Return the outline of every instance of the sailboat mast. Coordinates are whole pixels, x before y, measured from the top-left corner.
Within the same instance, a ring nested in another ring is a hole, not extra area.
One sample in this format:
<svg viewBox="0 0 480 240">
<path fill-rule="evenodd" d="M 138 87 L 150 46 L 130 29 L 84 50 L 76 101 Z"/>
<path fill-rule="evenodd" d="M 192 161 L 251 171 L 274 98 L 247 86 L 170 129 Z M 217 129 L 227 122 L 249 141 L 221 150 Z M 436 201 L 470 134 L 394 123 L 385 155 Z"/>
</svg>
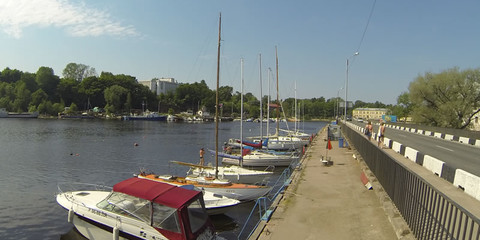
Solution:
<svg viewBox="0 0 480 240">
<path fill-rule="evenodd" d="M 275 46 L 276 62 L 276 76 L 277 94 L 277 104 L 276 113 L 277 117 L 276 132 L 276 136 L 280 135 L 279 134 L 279 121 L 280 123 L 279 116 L 279 109 L 280 105 L 279 98 L 279 83 L 278 78 L 279 80 L 278 71 L 278 61 L 277 46 Z"/>
<path fill-rule="evenodd" d="M 269 134 L 270 128 L 269 124 L 270 122 L 270 90 L 270 82 L 271 72 L 271 68 L 268 68 L 268 89 L 267 112 L 267 133 L 266 133 L 268 138 L 271 135 Z"/>
<path fill-rule="evenodd" d="M 259 55 L 259 70 L 260 88 L 260 141 L 263 141 L 263 114 L 262 93 L 263 95 L 262 90 L 262 69 L 261 64 L 262 66 L 261 57 L 261 52 Z"/>
<path fill-rule="evenodd" d="M 240 127 L 241 131 L 240 132 L 240 157 L 241 155 L 239 162 L 240 160 L 240 167 L 243 167 L 243 114 L 244 110 L 243 105 L 243 92 L 244 82 L 243 69 L 244 61 L 242 57 L 241 60 L 241 116 Z"/>
<path fill-rule="evenodd" d="M 296 84 L 296 80 L 294 85 L 295 93 L 295 105 L 294 112 L 295 110 L 294 117 L 295 121 L 294 128 L 295 134 L 297 131 L 297 99 Z"/>
<path fill-rule="evenodd" d="M 215 164 L 216 162 L 215 178 L 218 178 L 218 150 L 218 145 L 219 137 L 218 133 L 219 119 L 218 113 L 219 111 L 218 106 L 219 108 L 219 81 L 220 65 L 220 61 L 221 31 L 221 12 L 219 15 L 219 29 L 218 40 L 217 61 L 217 74 L 216 91 L 216 95 L 215 116 Z"/>
</svg>

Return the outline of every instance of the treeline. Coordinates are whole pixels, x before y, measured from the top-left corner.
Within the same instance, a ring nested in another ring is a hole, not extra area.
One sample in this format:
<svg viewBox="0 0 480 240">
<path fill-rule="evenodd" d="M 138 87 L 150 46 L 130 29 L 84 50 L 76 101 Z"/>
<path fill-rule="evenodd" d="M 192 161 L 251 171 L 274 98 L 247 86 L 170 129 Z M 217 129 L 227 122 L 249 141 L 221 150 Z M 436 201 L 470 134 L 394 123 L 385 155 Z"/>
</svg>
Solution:
<svg viewBox="0 0 480 240">
<path fill-rule="evenodd" d="M 197 82 L 180 84 L 176 91 L 158 96 L 143 85 L 139 84 L 136 78 L 128 75 L 103 72 L 98 76 L 94 68 L 81 64 L 69 63 L 63 71 L 63 79 L 56 75 L 51 67 L 40 67 L 36 73 L 23 72 L 15 69 L 5 68 L 0 74 L 0 108 L 5 108 L 11 112 L 38 112 L 43 115 L 50 115 L 54 116 L 64 111 L 67 106 L 70 112 L 85 111 L 96 107 L 103 108 L 107 114 L 126 114 L 136 111 L 147 109 L 164 113 L 175 114 L 189 110 L 197 111 L 203 109 L 211 113 L 215 112 L 216 91 L 209 88 L 204 80 Z M 327 100 L 323 97 L 297 100 L 297 115 L 305 119 L 331 118 L 335 116 L 337 111 L 336 107 L 341 98 L 332 98 Z M 233 88 L 229 86 L 222 86 L 219 90 L 220 112 L 222 116 L 239 117 L 241 109 L 241 93 L 233 92 Z M 244 117 L 258 118 L 260 114 L 260 101 L 251 93 L 245 93 L 244 98 Z M 295 116 L 295 98 L 283 99 L 281 103 L 284 110 L 280 117 L 290 118 Z M 366 103 L 358 100 L 353 107 L 392 107 L 378 102 L 374 103 Z M 264 117 L 267 111 L 268 96 L 262 98 Z M 275 117 L 276 111 L 271 110 L 270 116 Z M 271 104 L 278 104 L 274 99 Z M 339 113 L 344 112 L 341 108 Z"/>
</svg>

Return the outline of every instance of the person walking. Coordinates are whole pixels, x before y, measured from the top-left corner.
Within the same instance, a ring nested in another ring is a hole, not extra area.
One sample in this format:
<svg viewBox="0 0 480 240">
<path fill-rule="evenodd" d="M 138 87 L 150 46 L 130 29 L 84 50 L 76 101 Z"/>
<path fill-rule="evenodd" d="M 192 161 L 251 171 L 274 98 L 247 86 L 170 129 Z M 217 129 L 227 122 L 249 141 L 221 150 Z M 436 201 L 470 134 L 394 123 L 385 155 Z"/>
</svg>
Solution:
<svg viewBox="0 0 480 240">
<path fill-rule="evenodd" d="M 371 140 L 372 133 L 373 131 L 373 127 L 370 120 L 369 122 L 368 120 L 368 122 L 365 128 L 365 134 L 367 137 L 370 142 Z"/>
<path fill-rule="evenodd" d="M 378 136 L 378 147 L 383 148 L 383 144 L 385 131 L 385 126 L 384 122 L 381 122 L 380 125 L 377 136 Z"/>
</svg>

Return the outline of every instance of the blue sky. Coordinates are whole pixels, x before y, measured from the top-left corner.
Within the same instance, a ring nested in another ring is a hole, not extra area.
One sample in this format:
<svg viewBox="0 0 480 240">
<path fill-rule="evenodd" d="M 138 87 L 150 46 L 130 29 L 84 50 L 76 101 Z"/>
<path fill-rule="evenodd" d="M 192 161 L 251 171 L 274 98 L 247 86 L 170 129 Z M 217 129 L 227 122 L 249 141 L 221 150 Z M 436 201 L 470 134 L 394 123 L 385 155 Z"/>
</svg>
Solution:
<svg viewBox="0 0 480 240">
<path fill-rule="evenodd" d="M 295 97 L 294 85 L 296 81 L 298 98 L 335 97 L 339 94 L 343 99 L 346 76 L 346 59 L 349 58 L 348 99 L 395 104 L 397 96 L 408 90 L 408 86 L 418 75 L 427 72 L 438 72 L 454 67 L 463 69 L 480 67 L 480 2 L 475 0 L 454 1 L 450 0 L 395 1 L 353 0 L 326 1 L 318 0 L 291 1 L 265 0 L 224 1 L 216 0 L 101 0 L 0 0 L 0 71 L 7 67 L 28 72 L 36 72 L 40 66 L 52 67 L 59 77 L 66 65 L 71 62 L 86 64 L 96 69 L 98 73 L 103 71 L 134 76 L 139 80 L 149 80 L 156 77 L 172 77 L 181 82 L 193 83 L 204 79 L 212 90 L 216 86 L 216 61 L 218 33 L 218 16 L 222 12 L 221 85 L 232 85 L 235 91 L 240 91 L 240 58 L 244 59 L 245 90 L 259 97 L 259 54 L 262 54 L 263 95 L 267 94 L 268 67 L 275 71 L 275 45 L 278 49 L 280 92 L 280 98 Z M 366 29 L 372 6 L 375 6 L 369 23 Z M 271 95 L 275 97 L 275 88 L 271 85 Z M 357 50 L 359 55 L 352 57 Z"/>
</svg>

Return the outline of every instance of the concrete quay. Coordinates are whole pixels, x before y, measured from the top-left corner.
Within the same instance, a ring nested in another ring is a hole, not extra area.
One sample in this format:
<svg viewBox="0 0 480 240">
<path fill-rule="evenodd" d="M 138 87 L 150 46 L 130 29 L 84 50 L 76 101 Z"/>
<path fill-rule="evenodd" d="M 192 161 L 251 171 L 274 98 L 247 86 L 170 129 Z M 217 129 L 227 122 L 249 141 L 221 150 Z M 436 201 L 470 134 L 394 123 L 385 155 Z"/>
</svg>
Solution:
<svg viewBox="0 0 480 240">
<path fill-rule="evenodd" d="M 338 141 L 331 141 L 332 149 L 327 151 L 327 128 L 323 128 L 318 134 L 307 151 L 300 166 L 293 174 L 291 183 L 282 195 L 278 196 L 273 205 L 275 210 L 268 221 L 261 222 L 250 238 L 262 240 L 303 239 L 367 239 L 372 240 L 397 239 L 415 239 L 391 201 L 365 165 L 354 149 L 346 148 L 340 148 Z M 372 190 L 367 189 L 361 179 L 362 172 L 368 177 L 364 179 L 374 186 Z M 332 165 L 326 165 L 321 160 L 327 156 L 332 161 Z"/>
</svg>

